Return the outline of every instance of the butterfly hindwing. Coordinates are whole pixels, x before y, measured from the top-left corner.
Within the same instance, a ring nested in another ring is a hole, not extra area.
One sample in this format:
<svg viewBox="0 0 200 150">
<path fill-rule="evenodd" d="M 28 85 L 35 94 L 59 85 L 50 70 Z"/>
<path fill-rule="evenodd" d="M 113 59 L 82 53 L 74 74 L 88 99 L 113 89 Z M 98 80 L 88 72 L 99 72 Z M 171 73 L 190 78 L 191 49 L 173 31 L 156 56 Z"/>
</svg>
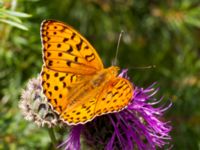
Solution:
<svg viewBox="0 0 200 150">
<path fill-rule="evenodd" d="M 130 102 L 133 95 L 133 86 L 127 79 L 120 77 L 116 77 L 108 82 L 103 88 L 103 89 L 97 99 L 96 105 L 95 108 L 95 113 L 94 111 L 95 116 L 97 116 L 108 113 L 115 112 L 119 111 L 125 108 Z"/>
<path fill-rule="evenodd" d="M 97 116 L 98 116 L 109 113 L 120 111 L 128 105 L 131 100 L 133 93 L 133 87 L 131 83 L 127 80 L 123 78 L 119 77 L 118 77 L 105 84 L 104 86 L 98 87 L 90 91 L 85 95 L 79 99 L 77 99 L 76 104 L 65 109 L 65 111 L 61 114 L 61 118 L 66 122 L 71 125 L 73 124 L 82 123 L 83 124 L 91 120 Z"/>
<path fill-rule="evenodd" d="M 81 76 L 79 75 L 75 75 L 71 73 L 58 72 L 47 68 L 48 67 L 43 66 L 42 73 L 41 72 L 42 82 L 43 92 L 46 96 L 48 100 L 52 106 L 55 111 L 60 114 L 66 107 L 68 105 L 69 101 L 68 99 L 67 101 L 67 97 L 69 93 L 71 88 L 77 84 L 79 81 L 80 83 Z"/>
<path fill-rule="evenodd" d="M 67 122 L 67 124 L 74 125 L 78 123 L 85 123 L 93 119 L 94 117 L 95 108 L 97 100 L 97 97 L 100 92 L 102 88 L 102 86 L 101 86 L 94 88 L 91 87 L 91 84 L 89 84 L 90 80 L 89 78 L 88 80 L 79 84 L 75 87 L 71 93 L 72 97 L 70 98 L 71 100 L 66 109 L 62 112 L 61 116 L 60 116 L 63 121 Z M 77 92 L 74 92 L 75 91 Z"/>
<path fill-rule="evenodd" d="M 85 102 L 78 105 L 72 109 L 66 109 L 61 115 L 62 120 L 64 120 L 67 124 L 72 125 L 78 124 L 79 123 L 83 124 L 93 119 L 94 117 L 94 113 L 95 109 L 96 99 L 92 97 L 86 101 Z"/>
</svg>

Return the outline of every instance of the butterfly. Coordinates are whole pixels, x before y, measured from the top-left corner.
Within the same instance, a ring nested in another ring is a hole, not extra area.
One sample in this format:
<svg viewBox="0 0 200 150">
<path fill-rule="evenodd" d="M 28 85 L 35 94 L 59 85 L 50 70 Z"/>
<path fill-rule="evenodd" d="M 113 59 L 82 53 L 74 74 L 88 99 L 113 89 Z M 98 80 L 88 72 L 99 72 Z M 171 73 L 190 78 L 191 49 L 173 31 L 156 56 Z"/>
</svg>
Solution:
<svg viewBox="0 0 200 150">
<path fill-rule="evenodd" d="M 41 74 L 41 83 L 44 94 L 53 110 L 59 115 L 60 119 L 69 125 L 83 124 L 94 119 L 95 117 L 110 113 L 121 111 L 130 103 L 134 90 L 134 88 L 130 81 L 118 75 L 119 68 L 116 66 L 112 66 L 108 68 L 104 68 L 103 64 L 96 51 L 90 43 L 79 33 L 74 29 L 68 25 L 59 21 L 51 20 L 46 20 L 42 22 L 40 31 L 43 50 L 43 63 Z"/>
</svg>

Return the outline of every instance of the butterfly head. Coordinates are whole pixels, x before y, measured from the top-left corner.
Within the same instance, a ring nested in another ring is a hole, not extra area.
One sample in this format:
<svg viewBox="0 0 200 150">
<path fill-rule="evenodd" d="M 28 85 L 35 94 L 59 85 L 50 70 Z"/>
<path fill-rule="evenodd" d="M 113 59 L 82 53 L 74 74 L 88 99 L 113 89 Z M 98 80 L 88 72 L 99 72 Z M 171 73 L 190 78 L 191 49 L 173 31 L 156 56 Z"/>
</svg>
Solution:
<svg viewBox="0 0 200 150">
<path fill-rule="evenodd" d="M 108 68 L 108 72 L 114 76 L 117 76 L 118 74 L 118 70 L 119 72 L 120 68 L 116 66 L 112 66 Z"/>
</svg>

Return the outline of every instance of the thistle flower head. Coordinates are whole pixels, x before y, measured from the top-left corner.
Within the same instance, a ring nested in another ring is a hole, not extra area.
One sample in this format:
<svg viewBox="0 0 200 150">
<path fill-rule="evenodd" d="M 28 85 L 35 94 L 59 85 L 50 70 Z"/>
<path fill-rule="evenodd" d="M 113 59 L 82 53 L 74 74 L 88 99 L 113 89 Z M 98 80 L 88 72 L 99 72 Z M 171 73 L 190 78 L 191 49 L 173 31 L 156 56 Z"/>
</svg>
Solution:
<svg viewBox="0 0 200 150">
<path fill-rule="evenodd" d="M 32 121 L 39 126 L 45 126 L 52 127 L 61 123 L 58 116 L 51 108 L 47 102 L 46 98 L 42 92 L 41 82 L 39 76 L 38 78 L 34 78 L 29 81 L 26 87 L 22 92 L 21 98 L 19 102 L 19 107 L 25 119 L 29 121 Z"/>
</svg>

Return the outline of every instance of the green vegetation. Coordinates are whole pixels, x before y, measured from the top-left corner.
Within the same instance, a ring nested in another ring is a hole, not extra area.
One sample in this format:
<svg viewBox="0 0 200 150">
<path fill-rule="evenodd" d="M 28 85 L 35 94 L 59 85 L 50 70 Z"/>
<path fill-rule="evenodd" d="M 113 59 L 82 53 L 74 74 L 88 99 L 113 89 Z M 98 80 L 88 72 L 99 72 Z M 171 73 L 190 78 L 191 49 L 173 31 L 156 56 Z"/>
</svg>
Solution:
<svg viewBox="0 0 200 150">
<path fill-rule="evenodd" d="M 123 30 L 124 32 L 119 48 L 118 65 L 122 68 L 129 68 L 129 75 L 136 85 L 146 87 L 156 80 L 160 88 L 160 96 L 165 96 L 166 101 L 171 100 L 174 104 L 165 116 L 165 120 L 170 120 L 174 130 L 171 132 L 173 149 L 178 150 L 195 150 L 200 149 L 200 45 L 200 4 L 199 0 L 183 0 L 179 1 L 171 0 L 166 1 L 146 0 L 137 1 L 131 0 L 69 0 L 57 1 L 53 0 L 49 1 L 41 0 L 2 0 L 0 3 L 0 90 L 0 149 L 50 149 L 52 145 L 49 137 L 48 132 L 45 128 L 38 128 L 35 124 L 25 121 L 20 113 L 18 106 L 21 91 L 31 77 L 36 77 L 40 72 L 42 64 L 42 55 L 40 37 L 40 23 L 45 19 L 54 19 L 59 20 L 71 25 L 86 37 L 97 50 L 105 65 L 110 66 L 115 56 L 119 33 Z M 68 133 L 61 129 L 57 129 L 57 138 L 61 140 Z M 146 69 L 139 68 L 155 64 L 156 68 Z"/>
</svg>

